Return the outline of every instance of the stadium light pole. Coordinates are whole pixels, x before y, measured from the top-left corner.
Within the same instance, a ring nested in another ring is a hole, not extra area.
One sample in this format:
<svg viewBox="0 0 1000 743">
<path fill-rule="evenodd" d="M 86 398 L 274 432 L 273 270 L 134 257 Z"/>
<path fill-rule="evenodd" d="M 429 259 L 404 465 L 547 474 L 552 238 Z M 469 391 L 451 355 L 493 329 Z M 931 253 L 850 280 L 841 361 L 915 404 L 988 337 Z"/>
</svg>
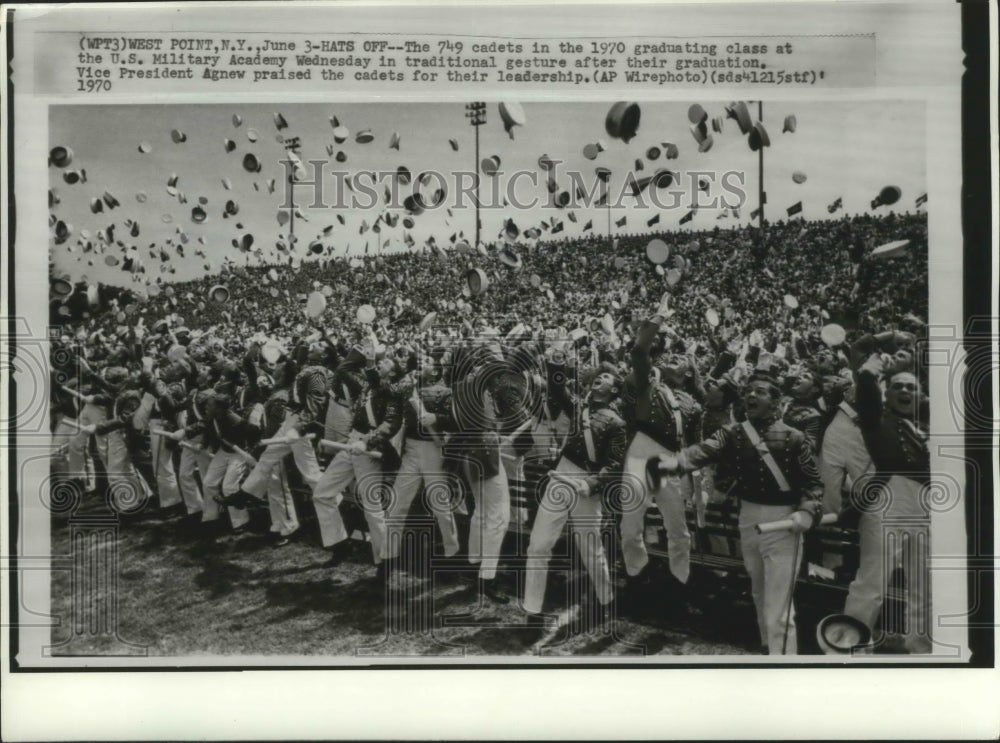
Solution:
<svg viewBox="0 0 1000 743">
<path fill-rule="evenodd" d="M 475 133 L 475 155 L 474 170 L 476 221 L 475 237 L 477 249 L 480 242 L 481 223 L 480 218 L 480 206 L 479 187 L 480 183 L 479 172 L 480 149 L 479 134 L 479 127 L 486 123 L 486 102 L 473 102 L 466 105 L 466 116 L 469 120 L 470 125 L 474 127 Z"/>
</svg>

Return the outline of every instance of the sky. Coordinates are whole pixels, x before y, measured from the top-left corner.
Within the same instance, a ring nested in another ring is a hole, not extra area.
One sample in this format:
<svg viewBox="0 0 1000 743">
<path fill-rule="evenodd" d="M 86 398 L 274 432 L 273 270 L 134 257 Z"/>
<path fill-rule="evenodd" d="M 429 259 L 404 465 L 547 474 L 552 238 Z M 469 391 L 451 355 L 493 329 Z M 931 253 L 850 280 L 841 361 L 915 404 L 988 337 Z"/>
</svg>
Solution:
<svg viewBox="0 0 1000 743">
<path fill-rule="evenodd" d="M 476 166 L 473 127 L 468 124 L 463 103 L 395 103 L 51 106 L 48 143 L 73 149 L 73 161 L 66 168 L 49 167 L 49 181 L 60 201 L 50 212 L 74 229 L 69 239 L 58 246 L 50 229 L 50 253 L 58 272 L 80 279 L 141 288 L 126 271 L 105 265 L 97 232 L 115 223 L 115 234 L 146 266 L 145 280 L 179 281 L 217 272 L 226 257 L 240 264 L 284 260 L 274 244 L 288 238 L 288 225 L 278 224 L 285 149 L 276 137 L 299 137 L 301 159 L 324 159 L 323 202 L 334 204 L 338 187 L 331 170 L 435 171 L 449 179 L 450 217 L 443 208 L 427 210 L 405 231 L 402 208 L 392 210 L 401 218 L 396 227 L 360 233 L 363 221 L 370 227 L 384 210 L 381 182 L 374 208 L 310 208 L 312 189 L 298 186 L 295 199 L 307 221 L 296 220 L 297 256 L 302 258 L 310 241 L 319 238 L 339 256 L 359 254 L 405 250 L 404 231 L 410 233 L 418 249 L 432 236 L 443 246 L 460 230 L 471 243 L 476 230 L 473 207 L 455 208 L 455 171 L 471 172 Z M 523 230 L 557 218 L 565 227 L 557 237 L 607 233 L 607 209 L 598 206 L 573 208 L 577 222 L 570 221 L 566 210 L 544 206 L 547 188 L 536 164 L 542 153 L 562 162 L 557 173 L 561 190 L 572 190 L 567 171 L 578 170 L 590 184 L 597 165 L 611 169 L 611 194 L 620 193 L 631 173 L 643 178 L 659 167 L 681 172 L 745 173 L 748 196 L 738 218 L 717 219 L 720 209 L 704 207 L 683 227 L 678 222 L 688 210 L 692 190 L 686 186 L 678 207 L 665 209 L 627 197 L 611 211 L 612 222 L 626 216 L 627 224 L 613 232 L 725 228 L 748 223 L 757 202 L 758 159 L 733 119 L 727 119 L 710 152 L 700 153 L 689 129 L 688 106 L 700 103 L 711 118 L 724 115 L 724 102 L 639 102 L 642 120 L 629 144 L 605 132 L 608 102 L 524 103 L 525 123 L 506 133 L 496 103 L 487 104 L 487 122 L 480 129 L 480 160 L 496 155 L 505 174 L 523 170 L 537 175 L 535 186 L 527 174 L 517 179 L 517 198 L 536 207 L 483 208 L 482 242 L 492 245 L 507 218 Z M 899 186 L 903 196 L 891 210 L 913 211 L 915 198 L 926 192 L 923 104 L 915 102 L 764 102 L 764 122 L 772 142 L 764 152 L 768 219 L 784 218 L 787 207 L 801 200 L 805 219 L 830 219 L 827 206 L 840 196 L 847 214 L 871 211 L 870 202 L 885 185 Z M 670 141 L 679 147 L 678 159 L 647 160 L 647 149 Z M 94 215 L 89 204 L 108 191 L 121 205 Z M 259 257 L 239 251 L 231 243 L 249 233 Z M 493 179 L 483 175 L 481 201 L 501 205 L 492 194 Z M 593 161 L 584 158 L 583 147 L 602 140 L 606 148 Z M 85 169 L 87 183 L 66 184 L 64 171 Z M 351 133 L 346 143 L 334 143 L 333 117 Z M 262 164 L 259 174 L 243 169 L 244 155 L 252 152 Z M 190 216 L 201 197 L 209 219 L 197 225 Z M 782 122 L 787 114 L 796 115 L 797 131 L 782 134 Z M 168 251 L 168 263 L 149 255 L 151 243 Z M 166 191 L 172 174 L 187 204 Z M 225 201 L 237 201 L 239 214 L 223 218 Z M 374 140 L 364 145 L 354 139 L 361 130 L 370 130 Z M 701 199 L 726 195 L 718 181 Z M 132 238 L 126 219 L 139 223 L 139 236 Z M 328 155 L 328 147 L 347 156 L 343 164 Z M 282 114 L 288 127 L 276 129 L 274 112 Z M 175 144 L 170 133 L 177 128 L 187 138 Z M 112 245 L 104 252 L 124 257 L 121 246 Z M 392 133 L 399 134 L 399 150 L 389 148 Z M 804 184 L 792 181 L 796 170 L 807 175 Z M 265 186 L 270 177 L 279 184 L 272 195 Z M 661 222 L 650 229 L 645 222 L 658 213 Z M 228 154 L 223 142 L 228 137 L 237 147 Z M 671 204 L 670 194 L 660 191 L 662 204 Z M 258 132 L 256 143 L 247 138 L 250 128 Z M 175 267 L 175 274 L 161 272 L 160 265 Z M 635 173 L 635 160 L 643 160 L 644 170 Z M 81 252 L 87 239 L 97 250 Z M 137 149 L 143 141 L 152 149 L 146 154 Z M 184 258 L 176 252 L 184 234 Z M 403 195 L 411 193 L 412 185 L 400 187 Z M 749 108 L 756 119 L 756 101 Z M 243 121 L 234 127 L 234 113 Z"/>
</svg>

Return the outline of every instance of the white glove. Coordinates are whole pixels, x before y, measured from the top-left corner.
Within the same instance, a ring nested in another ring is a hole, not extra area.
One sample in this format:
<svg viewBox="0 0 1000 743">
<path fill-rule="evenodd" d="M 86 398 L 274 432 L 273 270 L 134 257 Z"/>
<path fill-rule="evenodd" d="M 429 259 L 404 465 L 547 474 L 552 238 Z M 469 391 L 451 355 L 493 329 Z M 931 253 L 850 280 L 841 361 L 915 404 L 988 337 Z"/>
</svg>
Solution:
<svg viewBox="0 0 1000 743">
<path fill-rule="evenodd" d="M 789 517 L 793 524 L 790 530 L 794 533 L 802 533 L 810 529 L 812 525 L 812 518 L 805 511 L 795 511 Z"/>
</svg>

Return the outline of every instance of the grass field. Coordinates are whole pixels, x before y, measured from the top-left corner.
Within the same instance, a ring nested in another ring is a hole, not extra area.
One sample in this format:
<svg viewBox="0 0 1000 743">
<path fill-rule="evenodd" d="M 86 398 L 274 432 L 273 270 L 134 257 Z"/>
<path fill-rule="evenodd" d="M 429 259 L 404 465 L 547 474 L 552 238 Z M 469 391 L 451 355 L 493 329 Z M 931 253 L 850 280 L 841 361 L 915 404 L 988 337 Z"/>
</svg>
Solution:
<svg viewBox="0 0 1000 743">
<path fill-rule="evenodd" d="M 755 651 L 757 639 L 752 606 L 743 599 L 704 613 L 688 613 L 667 593 L 652 595 L 640 614 L 619 612 L 611 623 L 594 628 L 575 601 L 567 608 L 569 592 L 587 584 L 567 580 L 565 571 L 551 571 L 546 609 L 558 615 L 558 625 L 548 630 L 525 627 L 516 599 L 507 605 L 481 604 L 475 584 L 458 581 L 452 571 L 434 574 L 433 581 L 396 573 L 387 585 L 376 581 L 368 543 L 355 541 L 350 559 L 333 569 L 321 567 L 328 554 L 321 550 L 315 523 L 305 523 L 293 543 L 277 549 L 268 544 L 266 512 L 255 513 L 251 532 L 210 539 L 176 519 L 163 520 L 150 513 L 121 521 L 114 543 L 89 549 L 114 549 L 118 557 L 118 637 L 153 657 L 233 658 L 240 656 L 300 656 L 314 661 L 366 657 L 385 659 L 509 656 L 644 656 L 748 654 Z M 113 653 L 117 643 L 105 635 L 71 634 L 70 626 L 53 629 L 52 644 L 73 640 L 56 654 L 99 655 Z M 56 615 L 70 616 L 73 586 L 70 572 L 54 572 L 51 608 Z M 53 554 L 68 554 L 72 529 L 68 520 L 53 521 Z M 98 512 L 98 505 L 88 501 L 74 518 Z M 504 584 L 513 597 L 518 591 L 509 573 Z"/>
</svg>

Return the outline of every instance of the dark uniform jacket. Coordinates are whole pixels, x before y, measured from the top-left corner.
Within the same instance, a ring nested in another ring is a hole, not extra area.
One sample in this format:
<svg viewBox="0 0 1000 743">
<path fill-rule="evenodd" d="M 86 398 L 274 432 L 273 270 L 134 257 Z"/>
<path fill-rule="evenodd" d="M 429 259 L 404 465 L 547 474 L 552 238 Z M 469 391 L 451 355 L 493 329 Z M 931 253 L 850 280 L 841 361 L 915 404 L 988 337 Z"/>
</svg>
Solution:
<svg viewBox="0 0 1000 743">
<path fill-rule="evenodd" d="M 667 391 L 666 384 L 651 381 L 652 366 L 647 350 L 637 346 L 632 351 L 633 373 L 626 378 L 622 401 L 622 409 L 625 413 L 631 436 L 643 432 L 667 450 L 678 452 L 683 446 L 701 439 L 702 409 L 692 396 L 680 390 Z M 670 403 L 671 392 L 681 416 L 681 429 L 678 430 L 674 409 Z"/>
<path fill-rule="evenodd" d="M 899 475 L 927 484 L 930 480 L 930 458 L 925 433 L 921 427 L 883 408 L 882 393 L 875 376 L 866 370 L 861 370 L 858 375 L 856 408 L 862 433 L 878 475 L 888 477 Z"/>
<path fill-rule="evenodd" d="M 331 375 L 327 368 L 317 365 L 305 366 L 299 371 L 292 386 L 287 403 L 287 408 L 299 414 L 299 432 L 310 430 L 320 434 L 325 421 Z"/>
<path fill-rule="evenodd" d="M 500 471 L 500 437 L 492 397 L 477 374 L 473 373 L 452 385 L 452 413 L 448 421 L 452 435 L 445 447 L 445 456 L 454 461 L 469 460 L 478 464 L 485 479 L 495 477 Z"/>
<path fill-rule="evenodd" d="M 775 478 L 739 422 L 727 425 L 700 443 L 684 448 L 678 455 L 681 471 L 692 471 L 713 463 L 725 462 L 734 480 L 733 488 L 730 494 L 749 502 L 765 505 L 788 505 L 810 512 L 817 519 L 820 513 L 823 491 L 815 457 L 804 434 L 778 419 L 768 424 L 751 423 L 781 470 L 790 487 L 790 492 L 782 492 Z"/>
<path fill-rule="evenodd" d="M 811 448 L 814 453 L 818 452 L 821 436 L 823 420 L 823 413 L 814 405 L 793 401 L 783 415 L 782 420 L 791 427 L 803 432 L 806 436 Z"/>
<path fill-rule="evenodd" d="M 406 383 L 399 386 L 398 393 L 403 402 L 403 416 L 406 438 L 424 441 L 431 440 L 443 442 L 443 432 L 453 429 L 452 412 L 452 390 L 439 381 L 427 386 L 416 386 L 409 378 Z M 415 392 L 424 411 L 436 416 L 436 422 L 429 428 L 420 423 L 413 398 Z"/>
</svg>

